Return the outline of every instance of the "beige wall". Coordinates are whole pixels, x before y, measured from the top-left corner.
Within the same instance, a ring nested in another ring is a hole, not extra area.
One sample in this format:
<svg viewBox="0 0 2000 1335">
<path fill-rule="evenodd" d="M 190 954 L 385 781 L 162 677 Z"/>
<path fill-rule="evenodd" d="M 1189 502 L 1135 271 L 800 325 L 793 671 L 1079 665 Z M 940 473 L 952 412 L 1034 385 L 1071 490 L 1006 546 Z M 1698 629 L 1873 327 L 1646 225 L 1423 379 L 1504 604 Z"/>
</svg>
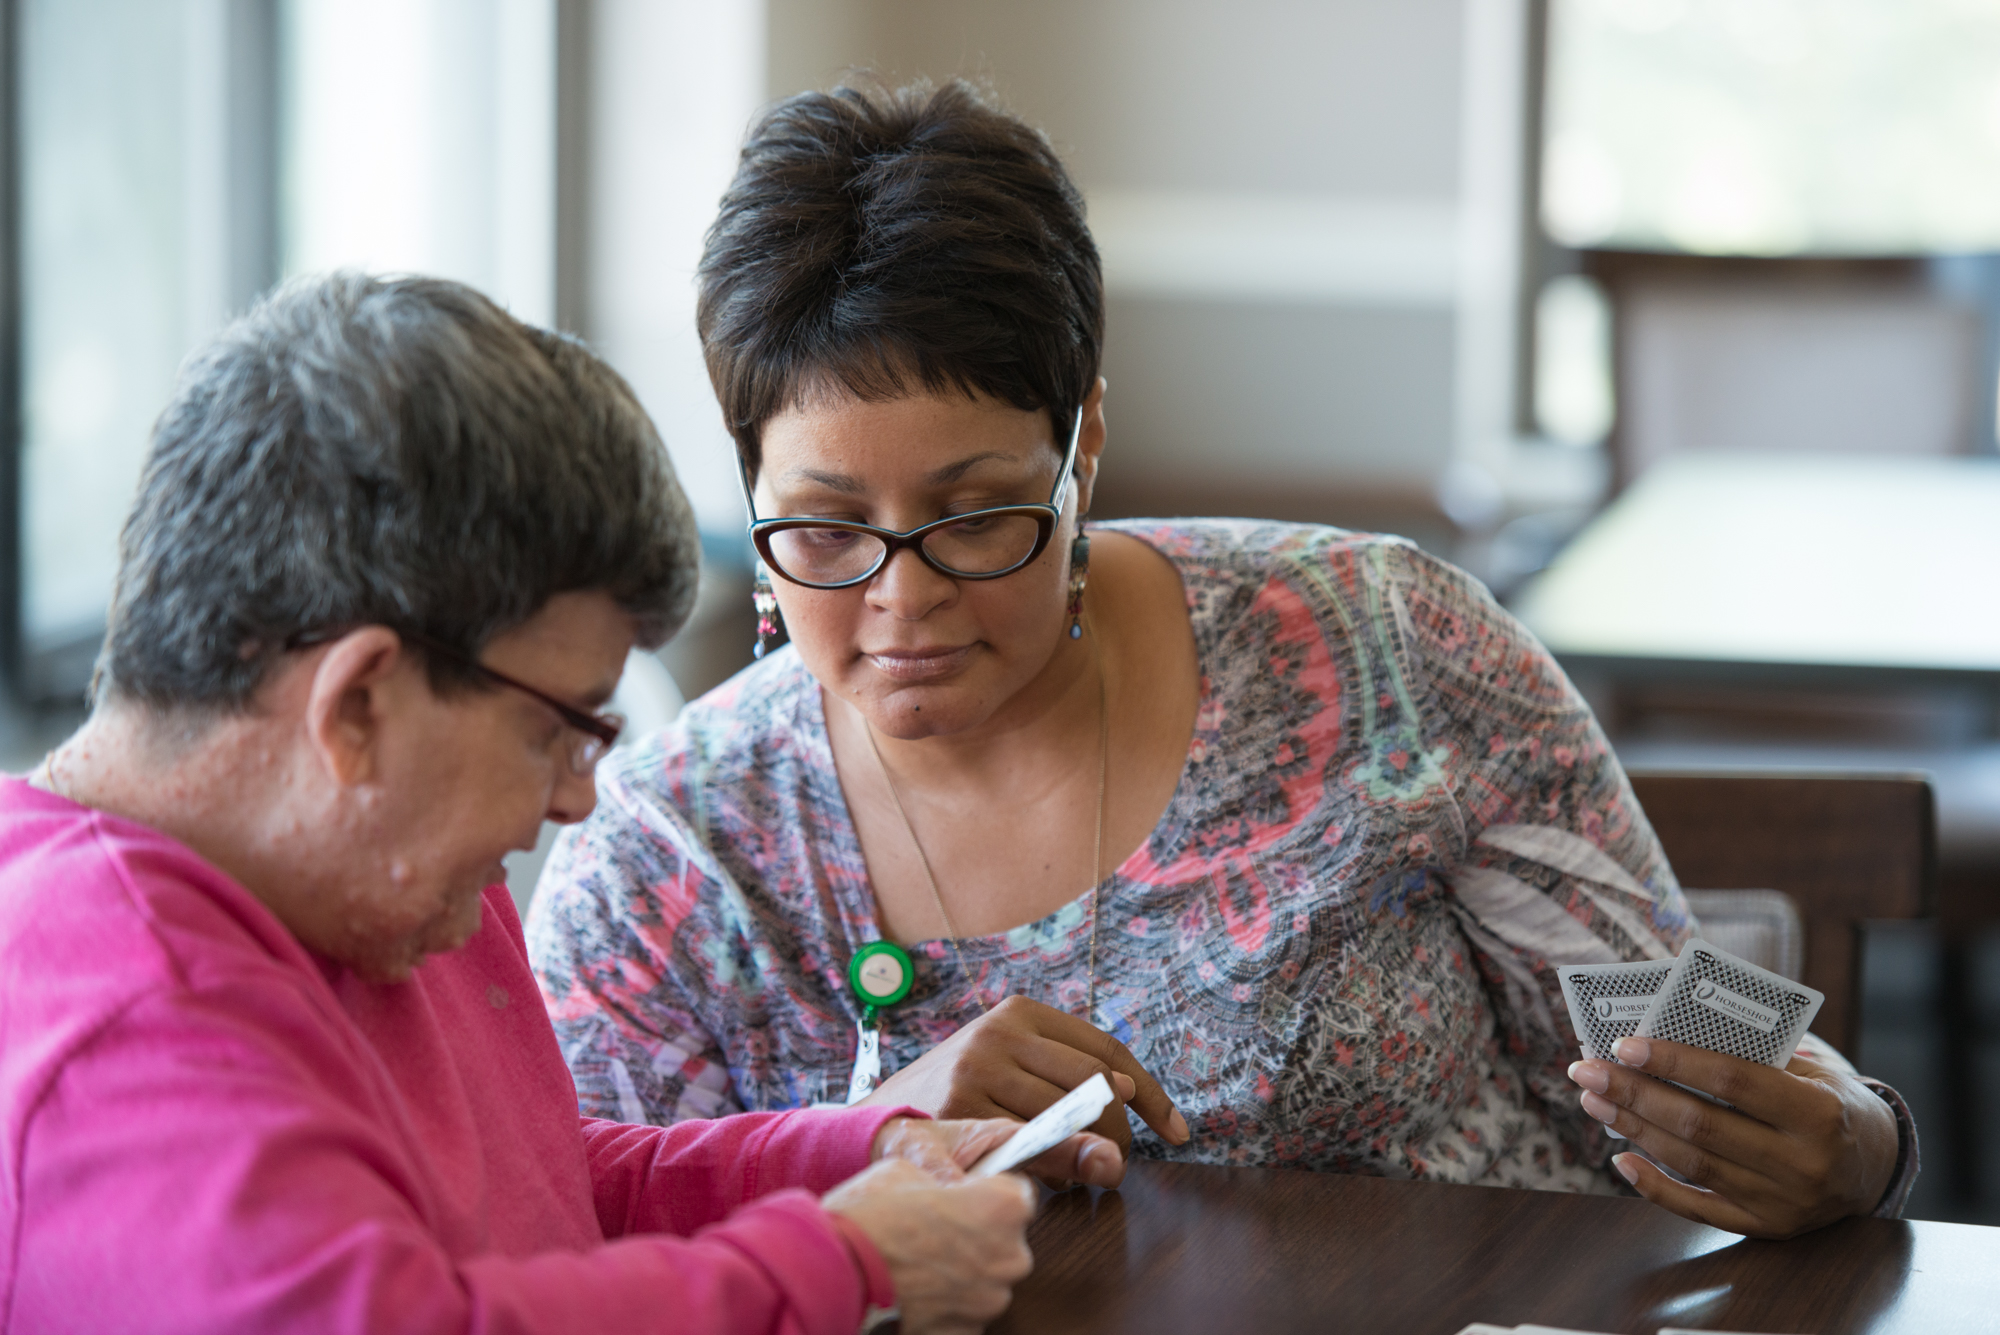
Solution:
<svg viewBox="0 0 2000 1335">
<path fill-rule="evenodd" d="M 1307 192 L 1452 200 L 1457 195 L 1461 20 L 1458 0 L 989 0 L 769 0 L 768 83 L 773 96 L 831 84 L 847 67 L 873 68 L 895 78 L 964 76 L 990 81 L 1011 107 L 1050 132 L 1085 188 Z"/>
<path fill-rule="evenodd" d="M 833 84 L 850 68 L 872 69 L 891 81 L 961 75 L 984 82 L 1057 143 L 1089 199 L 1112 293 L 1106 360 L 1114 441 L 1105 494 L 1112 508 L 1256 508 L 1302 518 L 1421 523 L 1426 498 L 1457 451 L 1466 16 L 1460 0 L 1240 0 L 769 0 L 767 61 L 772 96 Z"/>
</svg>

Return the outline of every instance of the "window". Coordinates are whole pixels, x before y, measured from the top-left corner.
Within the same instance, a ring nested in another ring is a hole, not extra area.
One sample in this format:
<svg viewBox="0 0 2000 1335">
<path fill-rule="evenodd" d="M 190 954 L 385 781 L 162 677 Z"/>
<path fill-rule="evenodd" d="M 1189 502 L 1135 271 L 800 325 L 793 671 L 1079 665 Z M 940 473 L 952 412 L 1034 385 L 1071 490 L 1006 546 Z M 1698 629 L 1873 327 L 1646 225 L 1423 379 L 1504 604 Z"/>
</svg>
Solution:
<svg viewBox="0 0 2000 1335">
<path fill-rule="evenodd" d="M 7 66 L 13 124 L 20 398 L 5 462 L 17 472 L 18 558 L 6 564 L 15 687 L 30 700 L 73 697 L 86 681 L 100 641 L 117 561 L 117 543 L 156 416 L 167 401 L 180 361 L 281 275 L 343 266 L 436 273 L 474 283 L 528 320 L 551 324 L 555 306 L 556 0 L 0 0 L 15 37 Z"/>
<path fill-rule="evenodd" d="M 23 0 L 14 6 L 20 360 L 18 629 L 23 685 L 34 696 L 74 690 L 95 654 L 116 561 L 116 543 L 151 426 L 185 353 L 267 277 L 269 252 L 256 233 L 269 215 L 256 190 L 260 151 L 255 50 L 269 35 L 256 6 L 230 0 Z"/>
<path fill-rule="evenodd" d="M 2000 8 L 1961 0 L 1554 0 L 1551 14 L 1542 215 L 1551 236 L 1565 245 L 1739 255 L 1948 253 L 2000 248 Z"/>
</svg>

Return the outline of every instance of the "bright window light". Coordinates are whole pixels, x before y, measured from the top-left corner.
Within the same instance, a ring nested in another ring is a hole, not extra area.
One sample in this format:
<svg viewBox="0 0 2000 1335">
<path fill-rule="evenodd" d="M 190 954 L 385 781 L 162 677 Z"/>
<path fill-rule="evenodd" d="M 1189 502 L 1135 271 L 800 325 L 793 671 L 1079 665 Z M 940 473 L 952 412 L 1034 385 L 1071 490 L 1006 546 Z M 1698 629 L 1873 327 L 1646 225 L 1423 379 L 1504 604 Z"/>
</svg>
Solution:
<svg viewBox="0 0 2000 1335">
<path fill-rule="evenodd" d="M 555 0 L 285 0 L 282 25 L 285 102 L 282 262 L 288 274 L 351 268 L 436 274 L 473 284 L 532 323 L 553 321 L 555 256 Z"/>
<path fill-rule="evenodd" d="M 1600 285 L 1582 275 L 1564 275 L 1551 280 L 1540 293 L 1536 307 L 1534 401 L 1537 424 L 1543 434 L 1564 444 L 1585 447 L 1601 444 L 1611 429 L 1614 411 L 1609 306 Z"/>
<path fill-rule="evenodd" d="M 214 182 L 206 177 L 220 139 L 213 75 L 220 38 L 205 22 L 213 6 L 138 0 L 32 0 L 19 6 L 22 328 L 23 405 L 21 627 L 28 651 L 95 650 L 116 568 L 118 539 L 153 421 L 164 404 L 182 355 L 224 314 L 213 282 Z"/>
<path fill-rule="evenodd" d="M 1553 0 L 1541 212 L 1549 234 L 1567 245 L 1752 255 L 1937 253 L 2000 249 L 2000 5 L 1972 0 Z"/>
</svg>

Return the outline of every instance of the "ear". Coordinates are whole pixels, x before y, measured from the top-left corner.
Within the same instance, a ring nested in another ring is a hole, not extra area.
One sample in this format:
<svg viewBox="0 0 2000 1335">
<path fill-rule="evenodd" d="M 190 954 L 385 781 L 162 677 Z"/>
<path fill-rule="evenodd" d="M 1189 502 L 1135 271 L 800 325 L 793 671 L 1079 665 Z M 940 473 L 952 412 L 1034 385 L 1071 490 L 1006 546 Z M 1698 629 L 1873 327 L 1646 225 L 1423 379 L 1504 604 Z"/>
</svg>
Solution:
<svg viewBox="0 0 2000 1335">
<path fill-rule="evenodd" d="M 1100 460 L 1106 440 L 1106 428 L 1103 407 L 1108 382 L 1100 376 L 1082 405 L 1083 415 L 1074 474 L 1079 506 L 1078 515 L 1088 514 L 1091 509 Z"/>
<path fill-rule="evenodd" d="M 326 645 L 310 676 L 304 721 L 310 743 L 335 781 L 345 786 L 366 782 L 378 774 L 384 726 L 393 707 L 388 686 L 398 670 L 414 663 L 395 632 L 383 626 L 364 626 Z"/>
</svg>

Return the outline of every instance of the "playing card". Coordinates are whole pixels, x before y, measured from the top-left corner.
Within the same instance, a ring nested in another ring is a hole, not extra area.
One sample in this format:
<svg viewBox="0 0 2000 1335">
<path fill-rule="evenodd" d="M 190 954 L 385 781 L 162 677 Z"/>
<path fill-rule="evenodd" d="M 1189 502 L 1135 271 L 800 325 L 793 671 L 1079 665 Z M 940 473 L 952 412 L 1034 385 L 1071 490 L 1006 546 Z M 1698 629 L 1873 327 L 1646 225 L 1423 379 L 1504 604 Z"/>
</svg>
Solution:
<svg viewBox="0 0 2000 1335">
<path fill-rule="evenodd" d="M 1632 1035 L 1677 963 L 1671 959 L 1609 964 L 1561 966 L 1557 972 L 1584 1058 L 1614 1061 L 1613 1047 L 1619 1039 Z"/>
<path fill-rule="evenodd" d="M 1632 1035 L 1674 967 L 1674 960 L 1650 960 L 1630 963 L 1560 966 L 1557 973 L 1584 1058 L 1614 1061 L 1613 1047 L 1619 1039 Z M 1615 1139 L 1625 1139 L 1623 1134 L 1606 1126 L 1606 1134 Z"/>
<path fill-rule="evenodd" d="M 1640 1037 L 1665 1039 L 1779 1068 L 1786 1066 L 1825 998 L 1821 993 L 1735 956 L 1700 939 L 1688 940 L 1668 977 L 1633 1033 Z"/>
<path fill-rule="evenodd" d="M 1095 1123 L 1115 1096 L 1106 1078 L 1100 1073 L 1093 1076 L 1019 1129 L 1005 1142 L 981 1158 L 969 1171 L 969 1176 L 980 1177 L 998 1174 L 1034 1158 Z"/>
</svg>

